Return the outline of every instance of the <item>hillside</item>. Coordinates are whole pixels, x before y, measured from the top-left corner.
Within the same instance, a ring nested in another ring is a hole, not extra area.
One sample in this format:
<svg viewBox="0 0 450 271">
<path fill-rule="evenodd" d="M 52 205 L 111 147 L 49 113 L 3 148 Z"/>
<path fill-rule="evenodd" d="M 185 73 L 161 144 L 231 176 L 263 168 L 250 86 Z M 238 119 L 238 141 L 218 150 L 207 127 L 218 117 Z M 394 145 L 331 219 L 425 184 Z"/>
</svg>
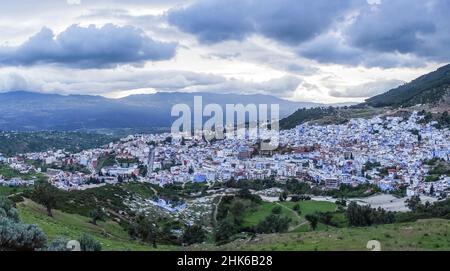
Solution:
<svg viewBox="0 0 450 271">
<path fill-rule="evenodd" d="M 118 137 L 106 134 L 90 132 L 71 132 L 42 131 L 38 132 L 0 132 L 0 154 L 11 156 L 23 153 L 47 151 L 53 149 L 64 149 L 73 152 L 78 152 L 85 149 L 95 148 L 109 143 L 119 138 Z"/>
<path fill-rule="evenodd" d="M 311 108 L 309 109 L 305 108 L 297 110 L 295 113 L 285 118 L 280 121 L 280 129 L 291 129 L 297 126 L 306 122 L 310 122 L 315 123 L 320 125 L 339 124 L 345 123 L 352 118 L 369 118 L 382 112 L 382 110 L 373 107 L 363 106 L 350 106 L 352 107 L 333 108 L 335 107 L 317 108 Z"/>
<path fill-rule="evenodd" d="M 8 131 L 15 130 L 22 131 L 57 130 L 62 131 L 100 129 L 119 129 L 124 128 L 143 129 L 169 127 L 175 119 L 171 117 L 172 106 L 179 103 L 189 104 L 192 108 L 195 96 L 199 95 L 203 97 L 203 105 L 212 103 L 224 106 L 228 104 L 279 104 L 281 117 L 289 116 L 299 108 L 305 107 L 310 108 L 321 104 L 293 102 L 266 95 L 246 95 L 199 93 L 160 93 L 145 95 L 134 95 L 119 99 L 110 99 L 98 96 L 78 95 L 68 95 L 46 94 L 19 91 L 15 92 L 0 93 L 0 130 Z"/>
<path fill-rule="evenodd" d="M 391 251 L 408 251 L 439 250 L 446 251 L 450 249 L 450 243 L 447 236 L 450 223 L 448 220 L 436 219 L 427 219 L 414 222 L 397 224 L 381 225 L 371 227 L 355 228 L 336 228 L 328 227 L 323 230 L 306 232 L 278 234 L 260 235 L 253 239 L 242 239 L 222 246 L 198 245 L 190 248 L 195 251 L 202 250 L 235 251 L 237 250 L 250 251 L 360 251 L 367 250 L 366 245 L 369 240 L 376 240 L 380 241 L 382 250 Z"/>
<path fill-rule="evenodd" d="M 280 125 L 281 129 L 290 129 L 306 122 L 313 122 L 321 125 L 346 123 L 350 118 L 369 118 L 378 114 L 381 114 L 386 112 L 383 108 L 389 107 L 394 110 L 390 113 L 395 114 L 395 110 L 399 108 L 405 108 L 421 104 L 427 105 L 427 109 L 432 108 L 441 113 L 447 110 L 450 104 L 450 64 L 440 68 L 436 71 L 422 76 L 408 83 L 384 93 L 366 100 L 366 102 L 348 107 L 332 108 L 333 107 L 321 108 L 305 108 L 297 110 L 296 112 L 280 121 Z M 435 114 L 429 118 L 438 121 L 443 116 Z"/>
<path fill-rule="evenodd" d="M 450 64 L 437 69 L 438 70 L 422 76 L 406 84 L 382 94 L 366 100 L 366 104 L 370 106 L 379 107 L 389 106 L 398 107 L 407 107 L 419 104 L 437 104 L 447 97 L 450 93 Z"/>
<path fill-rule="evenodd" d="M 90 223 L 91 218 L 75 214 L 70 214 L 54 209 L 53 216 L 49 218 L 44 207 L 30 200 L 26 200 L 18 205 L 19 213 L 22 221 L 31 224 L 35 224 L 41 228 L 48 237 L 50 241 L 54 240 L 59 237 L 65 237 L 72 240 L 78 238 L 84 234 L 89 234 L 101 243 L 103 250 L 123 251 L 128 250 L 138 251 L 145 250 L 152 250 L 152 247 L 132 240 L 126 231 L 117 223 L 113 221 L 99 222 L 97 226 Z M 168 249 L 163 246 L 160 250 Z"/>
</svg>

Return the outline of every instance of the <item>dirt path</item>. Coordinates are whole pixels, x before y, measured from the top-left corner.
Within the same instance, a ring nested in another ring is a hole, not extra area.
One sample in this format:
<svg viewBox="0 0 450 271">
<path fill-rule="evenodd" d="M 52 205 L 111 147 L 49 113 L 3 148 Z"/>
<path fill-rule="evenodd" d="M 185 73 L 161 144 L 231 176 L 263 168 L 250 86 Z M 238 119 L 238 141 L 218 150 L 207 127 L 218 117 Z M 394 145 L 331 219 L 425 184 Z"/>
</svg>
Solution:
<svg viewBox="0 0 450 271">
<path fill-rule="evenodd" d="M 224 194 L 220 195 L 219 202 L 216 204 L 213 216 L 213 220 L 215 227 L 217 224 L 217 216 L 219 205 L 220 205 L 224 195 L 222 195 Z"/>
<path fill-rule="evenodd" d="M 276 202 L 276 204 L 285 209 L 291 212 L 295 215 L 298 220 L 299 223 L 296 225 L 290 226 L 288 230 L 290 232 L 295 230 L 304 225 L 306 225 L 310 223 L 303 218 L 295 211 L 290 208 L 286 207 L 285 205 L 281 204 L 278 202 Z"/>
</svg>

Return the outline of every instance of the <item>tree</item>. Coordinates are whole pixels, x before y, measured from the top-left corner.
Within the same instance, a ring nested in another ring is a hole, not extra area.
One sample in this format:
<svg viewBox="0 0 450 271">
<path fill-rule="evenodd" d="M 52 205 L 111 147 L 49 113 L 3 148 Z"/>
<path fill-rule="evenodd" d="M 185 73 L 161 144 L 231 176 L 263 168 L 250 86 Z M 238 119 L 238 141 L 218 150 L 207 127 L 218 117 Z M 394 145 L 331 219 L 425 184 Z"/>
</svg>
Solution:
<svg viewBox="0 0 450 271">
<path fill-rule="evenodd" d="M 157 225 L 143 214 L 138 214 L 135 220 L 130 227 L 129 231 L 131 235 L 140 239 L 145 242 L 150 243 L 152 244 L 154 248 L 157 248 L 157 243 L 156 243 L 158 236 L 159 233 Z"/>
<path fill-rule="evenodd" d="M 408 198 L 405 202 L 410 210 L 414 212 L 415 212 L 421 203 L 421 200 L 419 196 L 418 195 L 416 196 L 412 196 L 409 200 Z"/>
<path fill-rule="evenodd" d="M 188 227 L 186 229 L 182 237 L 182 241 L 184 244 L 191 245 L 197 243 L 203 243 L 206 238 L 206 232 L 201 226 L 197 225 L 192 225 L 194 226 Z"/>
<path fill-rule="evenodd" d="M 299 204 L 295 204 L 292 208 L 294 211 L 299 212 L 300 210 L 300 205 Z"/>
<path fill-rule="evenodd" d="M 123 183 L 124 180 L 122 176 L 120 174 L 117 178 L 118 183 Z"/>
<path fill-rule="evenodd" d="M 104 210 L 100 206 L 95 209 L 90 211 L 90 213 L 89 214 L 92 219 L 91 222 L 92 224 L 97 225 L 97 221 L 104 221 L 106 214 Z"/>
<path fill-rule="evenodd" d="M 318 224 L 318 220 L 319 220 L 317 215 L 306 215 L 305 217 L 308 221 L 310 224 L 312 229 L 315 230 L 316 230 Z"/>
<path fill-rule="evenodd" d="M 169 137 L 165 137 L 167 138 L 163 141 L 166 142 L 164 143 L 171 144 L 173 139 L 170 135 Z"/>
<path fill-rule="evenodd" d="M 147 175 L 148 171 L 148 170 L 147 166 L 143 165 L 139 165 L 138 167 L 139 171 L 139 175 L 143 177 L 145 177 Z"/>
<path fill-rule="evenodd" d="M 434 195 L 435 191 L 433 183 L 430 188 L 430 195 Z"/>
<path fill-rule="evenodd" d="M 80 241 L 80 247 L 82 251 L 101 251 L 102 249 L 100 242 L 99 242 L 89 235 L 85 234 L 83 234 L 80 238 L 79 243 Z"/>
<path fill-rule="evenodd" d="M 348 206 L 346 213 L 347 218 L 350 226 L 362 227 L 380 224 L 387 224 L 395 222 L 395 215 L 391 212 L 386 212 L 383 208 L 374 209 L 369 206 L 362 206 L 352 201 Z"/>
<path fill-rule="evenodd" d="M 42 204 L 46 207 L 47 213 L 49 217 L 53 217 L 52 210 L 56 205 L 56 199 L 55 195 L 56 193 L 56 189 L 52 185 L 47 182 L 42 182 L 37 185 L 34 191 L 34 194 L 38 202 Z"/>
<path fill-rule="evenodd" d="M 274 214 L 278 215 L 282 213 L 282 208 L 281 206 L 277 206 L 272 209 L 272 214 Z"/>
<path fill-rule="evenodd" d="M 248 200 L 238 199 L 234 199 L 236 200 L 233 200 L 229 209 L 230 212 L 233 216 L 235 223 L 239 225 L 242 223 L 244 214 L 249 205 Z"/>
<path fill-rule="evenodd" d="M 288 193 L 285 191 L 283 191 L 279 198 L 279 200 L 283 202 L 286 201 L 287 197 L 288 197 Z"/>
<path fill-rule="evenodd" d="M 256 226 L 256 232 L 261 233 L 280 233 L 285 232 L 288 230 L 291 219 L 285 216 L 275 215 L 276 214 L 272 214 L 268 216 Z"/>
<path fill-rule="evenodd" d="M 233 220 L 228 217 L 220 221 L 215 229 L 214 234 L 215 242 L 218 244 L 222 244 L 228 242 L 233 235 L 237 233 L 237 228 Z"/>
</svg>

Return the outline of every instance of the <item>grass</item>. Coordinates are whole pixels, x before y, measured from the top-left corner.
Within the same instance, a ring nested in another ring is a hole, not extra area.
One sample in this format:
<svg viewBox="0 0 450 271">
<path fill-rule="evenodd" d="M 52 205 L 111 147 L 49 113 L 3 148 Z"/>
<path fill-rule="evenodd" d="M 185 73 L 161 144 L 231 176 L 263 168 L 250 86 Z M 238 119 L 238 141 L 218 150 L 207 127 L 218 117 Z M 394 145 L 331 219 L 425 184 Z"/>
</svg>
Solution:
<svg viewBox="0 0 450 271">
<path fill-rule="evenodd" d="M 4 186 L 0 186 L 0 197 L 8 197 L 8 196 L 32 189 L 33 188 L 21 187 L 14 187 Z"/>
<path fill-rule="evenodd" d="M 43 174 L 39 173 L 29 173 L 23 174 L 16 170 L 12 168 L 8 165 L 1 163 L 0 164 L 0 175 L 4 177 L 2 178 L 8 179 L 17 178 L 21 178 L 25 180 L 29 180 L 34 178 L 41 179 L 45 179 L 45 177 Z"/>
<path fill-rule="evenodd" d="M 135 182 L 126 183 L 121 185 L 121 187 L 127 191 L 129 191 L 143 198 L 152 198 L 156 196 L 155 190 L 148 184 L 139 183 Z"/>
<path fill-rule="evenodd" d="M 239 240 L 223 246 L 215 247 L 208 246 L 200 247 L 200 250 L 238 250 L 261 251 L 360 251 L 367 250 L 366 245 L 369 240 L 377 240 L 381 242 L 382 250 L 391 251 L 405 251 L 426 250 L 430 251 L 439 250 L 446 251 L 450 250 L 450 221 L 439 219 L 430 219 L 426 220 L 420 220 L 416 222 L 384 225 L 360 228 L 328 228 L 312 232 L 261 235 L 249 242 Z"/>
<path fill-rule="evenodd" d="M 247 213 L 244 218 L 243 227 L 252 227 L 256 226 L 259 222 L 263 220 L 272 213 L 272 209 L 278 206 L 283 206 L 281 214 L 290 218 L 291 218 L 291 226 L 295 226 L 300 224 L 304 222 L 305 220 L 304 216 L 310 214 L 317 212 L 330 212 L 335 211 L 337 207 L 334 203 L 329 202 L 311 201 L 303 201 L 298 203 L 294 202 L 276 202 L 272 203 L 268 202 L 265 202 L 260 205 L 256 211 L 252 211 Z M 301 214 L 299 215 L 292 209 L 296 203 L 300 205 Z"/>
<path fill-rule="evenodd" d="M 127 232 L 117 223 L 113 221 L 98 222 L 98 227 L 89 222 L 91 218 L 75 214 L 70 214 L 57 210 L 53 210 L 53 217 L 48 217 L 44 207 L 30 200 L 27 200 L 17 205 L 20 214 L 21 220 L 25 223 L 38 225 L 47 235 L 50 241 L 62 236 L 71 239 L 77 239 L 83 234 L 88 234 L 98 240 L 102 244 L 103 250 L 112 251 L 124 251 L 128 250 L 135 251 L 145 251 L 154 250 L 151 246 L 131 240 Z M 157 250 L 168 250 L 174 248 L 169 246 L 159 246 Z"/>
<path fill-rule="evenodd" d="M 292 209 L 294 205 L 299 204 L 300 206 L 301 215 L 304 216 L 318 212 L 331 212 L 336 211 L 337 207 L 335 203 L 322 201 L 301 201 L 299 202 L 283 202 L 279 204 L 281 204 L 291 209 Z"/>
</svg>

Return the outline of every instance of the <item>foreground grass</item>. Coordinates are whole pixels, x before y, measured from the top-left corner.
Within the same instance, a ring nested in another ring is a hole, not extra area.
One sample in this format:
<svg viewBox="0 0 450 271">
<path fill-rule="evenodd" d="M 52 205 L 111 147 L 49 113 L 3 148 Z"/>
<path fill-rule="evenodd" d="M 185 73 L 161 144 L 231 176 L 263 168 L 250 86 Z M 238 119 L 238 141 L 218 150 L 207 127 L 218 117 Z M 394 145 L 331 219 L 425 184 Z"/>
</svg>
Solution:
<svg viewBox="0 0 450 271">
<path fill-rule="evenodd" d="M 294 233 L 263 235 L 258 236 L 252 240 L 239 240 L 223 246 L 215 247 L 211 246 L 195 247 L 194 250 L 239 250 L 262 251 L 360 251 L 367 250 L 366 245 L 369 240 L 377 240 L 381 242 L 382 250 L 392 251 L 441 250 L 445 251 L 450 250 L 450 220 L 428 219 L 415 222 L 407 223 L 384 225 L 360 228 L 328 228 L 314 232 Z"/>
<path fill-rule="evenodd" d="M 118 251 L 145 251 L 154 250 L 151 246 L 139 243 L 130 239 L 127 232 L 117 223 L 112 221 L 102 222 L 98 222 L 98 227 L 89 222 L 91 218 L 75 214 L 70 214 L 55 210 L 53 212 L 53 217 L 48 217 L 44 207 L 30 200 L 27 200 L 17 205 L 22 221 L 25 223 L 38 225 L 46 234 L 50 241 L 55 239 L 60 236 L 70 239 L 77 239 L 84 234 L 88 234 L 98 240 L 102 244 L 103 250 Z M 173 249 L 176 247 L 163 246 L 159 246 L 157 250 L 168 250 Z"/>
</svg>

